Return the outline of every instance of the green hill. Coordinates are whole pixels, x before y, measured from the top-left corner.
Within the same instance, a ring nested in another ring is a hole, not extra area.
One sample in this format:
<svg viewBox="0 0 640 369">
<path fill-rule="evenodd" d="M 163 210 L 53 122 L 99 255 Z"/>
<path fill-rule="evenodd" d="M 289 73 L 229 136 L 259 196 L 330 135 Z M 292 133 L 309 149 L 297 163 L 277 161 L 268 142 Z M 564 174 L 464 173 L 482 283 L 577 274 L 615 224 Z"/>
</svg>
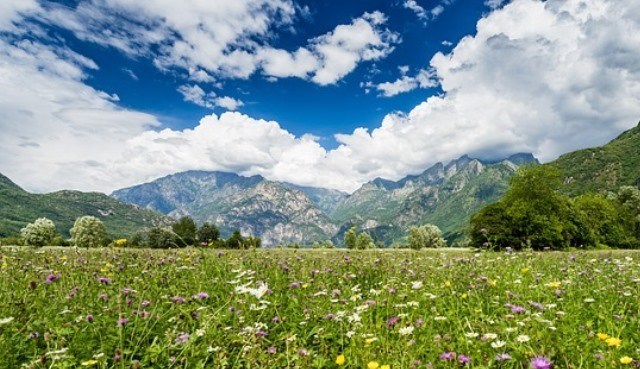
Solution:
<svg viewBox="0 0 640 369">
<path fill-rule="evenodd" d="M 614 191 L 624 185 L 638 185 L 640 181 L 640 125 L 625 132 L 604 146 L 580 150 L 562 155 L 556 160 L 545 165 L 557 168 L 564 177 L 563 193 L 574 196 L 589 192 L 601 192 Z"/>
<path fill-rule="evenodd" d="M 69 230 L 78 216 L 89 215 L 96 216 L 104 222 L 110 237 L 128 237 L 141 228 L 168 222 L 169 218 L 159 213 L 121 202 L 101 193 L 87 193 L 76 191 L 62 191 L 46 194 L 32 194 L 22 189 L 5 176 L 0 173 L 0 237 L 5 237 L 18 235 L 21 228 L 38 218 L 43 217 L 51 219 L 56 225 L 58 231 L 65 236 L 69 236 Z"/>
</svg>

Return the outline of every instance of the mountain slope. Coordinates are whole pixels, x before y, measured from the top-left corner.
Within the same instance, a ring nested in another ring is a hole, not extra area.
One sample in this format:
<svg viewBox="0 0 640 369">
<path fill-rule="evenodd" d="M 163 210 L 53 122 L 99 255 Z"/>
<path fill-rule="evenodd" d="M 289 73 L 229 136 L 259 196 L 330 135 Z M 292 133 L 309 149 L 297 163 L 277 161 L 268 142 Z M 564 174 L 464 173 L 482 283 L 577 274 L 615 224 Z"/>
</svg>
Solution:
<svg viewBox="0 0 640 369">
<path fill-rule="evenodd" d="M 537 161 L 531 154 L 518 154 L 500 162 L 484 162 L 464 156 L 445 165 L 438 163 L 418 176 L 408 176 L 398 181 L 376 179 L 366 184 L 339 204 L 333 214 L 335 221 L 347 222 L 369 231 L 381 242 L 388 243 L 403 236 L 409 226 L 431 223 L 438 225 L 448 239 L 453 240 L 459 238 L 471 214 L 485 205 L 498 200 L 507 188 L 508 180 L 515 172 L 518 166 Z M 342 227 L 342 233 L 349 227 Z"/>
<path fill-rule="evenodd" d="M 565 154 L 547 165 L 558 169 L 565 179 L 562 191 L 569 195 L 574 196 L 588 192 L 599 192 L 614 191 L 623 185 L 638 185 L 640 181 L 640 125 L 623 133 L 604 146 L 580 150 Z"/>
<path fill-rule="evenodd" d="M 215 223 L 220 229 L 224 237 L 230 235 L 233 230 L 240 229 L 243 233 L 260 237 L 265 245 L 296 242 L 307 243 L 330 238 L 337 228 L 319 207 L 329 209 L 344 195 L 337 191 L 304 187 L 268 181 L 259 176 L 243 177 L 235 174 L 218 172 L 189 171 L 164 177 L 152 182 L 117 191 L 111 195 L 115 198 L 150 209 L 157 210 L 175 217 L 189 215 L 200 223 L 207 221 Z"/>
<path fill-rule="evenodd" d="M 43 217 L 51 219 L 56 225 L 58 231 L 67 237 L 76 218 L 85 215 L 92 215 L 101 219 L 105 224 L 108 234 L 113 237 L 130 236 L 139 229 L 157 224 L 168 224 L 168 218 L 159 213 L 139 208 L 135 206 L 118 201 L 102 193 L 86 193 L 75 191 L 63 191 L 47 194 L 32 194 L 25 191 L 6 177 L 0 174 L 0 237 L 17 235 L 22 227 L 38 218 Z"/>
</svg>

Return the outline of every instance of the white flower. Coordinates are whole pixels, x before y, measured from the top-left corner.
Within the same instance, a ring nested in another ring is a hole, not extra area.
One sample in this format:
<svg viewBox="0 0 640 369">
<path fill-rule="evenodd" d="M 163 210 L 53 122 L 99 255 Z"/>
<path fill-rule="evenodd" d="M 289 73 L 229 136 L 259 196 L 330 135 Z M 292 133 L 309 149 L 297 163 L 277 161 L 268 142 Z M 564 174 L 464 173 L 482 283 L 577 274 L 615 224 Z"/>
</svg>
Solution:
<svg viewBox="0 0 640 369">
<path fill-rule="evenodd" d="M 414 327 L 412 326 L 408 326 L 399 329 L 399 333 L 401 336 L 405 336 L 409 335 L 413 333 Z"/>
<path fill-rule="evenodd" d="M 198 337 L 202 337 L 205 333 L 205 330 L 203 329 L 198 329 L 195 331 L 195 335 Z"/>
<path fill-rule="evenodd" d="M 14 317 L 9 317 L 1 319 L 0 320 L 0 325 L 4 325 L 9 323 L 13 321 L 14 319 Z"/>
<path fill-rule="evenodd" d="M 416 281 L 412 283 L 412 289 L 417 290 L 422 288 L 423 286 L 423 282 L 421 281 Z"/>
<path fill-rule="evenodd" d="M 492 341 L 496 339 L 497 338 L 497 334 L 493 333 L 487 333 L 483 335 L 481 339 L 484 341 Z"/>
<path fill-rule="evenodd" d="M 499 340 L 491 343 L 491 347 L 496 348 L 496 349 L 499 348 L 503 347 L 507 344 L 505 343 L 507 342 Z"/>
<path fill-rule="evenodd" d="M 588 298 L 584 299 L 584 302 L 587 303 L 591 303 L 595 302 L 595 299 L 591 298 Z"/>
<path fill-rule="evenodd" d="M 474 332 L 470 332 L 465 334 L 465 336 L 468 338 L 476 338 L 480 335 L 478 333 Z"/>
<path fill-rule="evenodd" d="M 523 343 L 528 342 L 530 339 L 531 338 L 527 335 L 518 335 L 516 339 L 518 342 Z"/>
</svg>

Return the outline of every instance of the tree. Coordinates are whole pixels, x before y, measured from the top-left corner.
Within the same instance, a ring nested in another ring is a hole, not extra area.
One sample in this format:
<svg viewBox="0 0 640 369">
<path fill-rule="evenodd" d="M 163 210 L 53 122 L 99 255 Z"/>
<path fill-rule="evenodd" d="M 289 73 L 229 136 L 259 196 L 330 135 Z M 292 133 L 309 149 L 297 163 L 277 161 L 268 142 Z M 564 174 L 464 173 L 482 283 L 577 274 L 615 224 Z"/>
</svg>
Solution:
<svg viewBox="0 0 640 369">
<path fill-rule="evenodd" d="M 613 246 L 629 246 L 634 243 L 635 233 L 635 222 L 633 214 L 619 202 L 614 199 L 608 199 L 600 195 L 590 194 L 577 197 L 573 200 L 573 204 L 578 214 L 578 228 L 582 243 L 586 246 L 598 246 L 602 245 Z"/>
<path fill-rule="evenodd" d="M 39 247 L 47 245 L 50 245 L 56 236 L 55 224 L 50 220 L 46 218 L 40 218 L 21 229 L 20 233 L 26 245 Z"/>
<path fill-rule="evenodd" d="M 442 237 L 442 231 L 436 226 L 431 224 L 427 224 L 422 226 L 416 226 L 409 229 L 407 238 L 408 246 L 413 249 L 430 248 L 436 248 L 445 246 L 446 242 Z"/>
<path fill-rule="evenodd" d="M 77 218 L 70 232 L 74 244 L 79 247 L 97 247 L 103 245 L 107 235 L 105 227 L 101 220 L 93 216 L 82 216 L 84 217 Z"/>
<path fill-rule="evenodd" d="M 370 235 L 364 232 L 362 232 L 357 236 L 355 248 L 361 250 L 373 248 L 375 248 L 375 245 Z"/>
<path fill-rule="evenodd" d="M 147 241 L 148 247 L 153 248 L 168 248 L 177 246 L 176 243 L 176 236 L 174 232 L 170 229 L 159 227 L 153 227 L 148 230 L 147 237 Z"/>
<path fill-rule="evenodd" d="M 215 242 L 219 240 L 220 233 L 218 229 L 215 225 L 208 222 L 205 222 L 198 230 L 196 235 L 198 241 L 201 245 L 203 244 L 208 245 Z"/>
<path fill-rule="evenodd" d="M 197 228 L 195 223 L 193 219 L 188 216 L 182 216 L 179 220 L 172 224 L 172 229 L 176 236 L 177 245 L 181 247 L 191 246 L 195 244 L 196 232 Z"/>
<path fill-rule="evenodd" d="M 554 248 L 563 248 L 571 245 L 579 246 L 581 239 L 577 225 L 578 217 L 568 198 L 558 193 L 558 189 L 562 183 L 558 170 L 540 166 L 528 166 L 519 169 L 510 181 L 510 186 L 500 202 L 485 207 L 471 218 L 471 235 L 472 243 L 495 249 L 510 247 L 517 249 L 528 247 L 539 250 L 549 247 Z"/>
<path fill-rule="evenodd" d="M 348 249 L 355 249 L 357 244 L 357 235 L 356 228 L 357 227 L 353 226 L 344 234 L 344 239 L 345 247 Z"/>
<path fill-rule="evenodd" d="M 240 249 L 245 247 L 245 240 L 241 234 L 239 230 L 235 230 L 232 235 L 226 242 L 226 247 L 232 249 Z"/>
</svg>

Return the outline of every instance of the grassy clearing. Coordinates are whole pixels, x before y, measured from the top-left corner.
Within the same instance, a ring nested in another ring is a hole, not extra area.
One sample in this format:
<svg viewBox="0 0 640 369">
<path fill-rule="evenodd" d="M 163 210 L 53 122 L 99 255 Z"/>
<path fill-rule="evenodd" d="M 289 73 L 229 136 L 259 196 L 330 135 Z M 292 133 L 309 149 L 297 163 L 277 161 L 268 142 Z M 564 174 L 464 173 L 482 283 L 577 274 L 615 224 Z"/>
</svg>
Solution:
<svg viewBox="0 0 640 369">
<path fill-rule="evenodd" d="M 607 368 L 632 367 L 639 357 L 640 268 L 638 252 L 504 253 L 475 254 L 469 250 L 405 251 L 272 250 L 242 251 L 194 250 L 42 249 L 2 248 L 0 257 L 0 367 L 62 368 L 85 367 L 108 368 L 276 368 L 280 367 L 323 368 L 341 367 L 356 368 L 424 368 L 428 367 L 525 368 L 539 355 L 551 361 L 555 368 Z"/>
</svg>

